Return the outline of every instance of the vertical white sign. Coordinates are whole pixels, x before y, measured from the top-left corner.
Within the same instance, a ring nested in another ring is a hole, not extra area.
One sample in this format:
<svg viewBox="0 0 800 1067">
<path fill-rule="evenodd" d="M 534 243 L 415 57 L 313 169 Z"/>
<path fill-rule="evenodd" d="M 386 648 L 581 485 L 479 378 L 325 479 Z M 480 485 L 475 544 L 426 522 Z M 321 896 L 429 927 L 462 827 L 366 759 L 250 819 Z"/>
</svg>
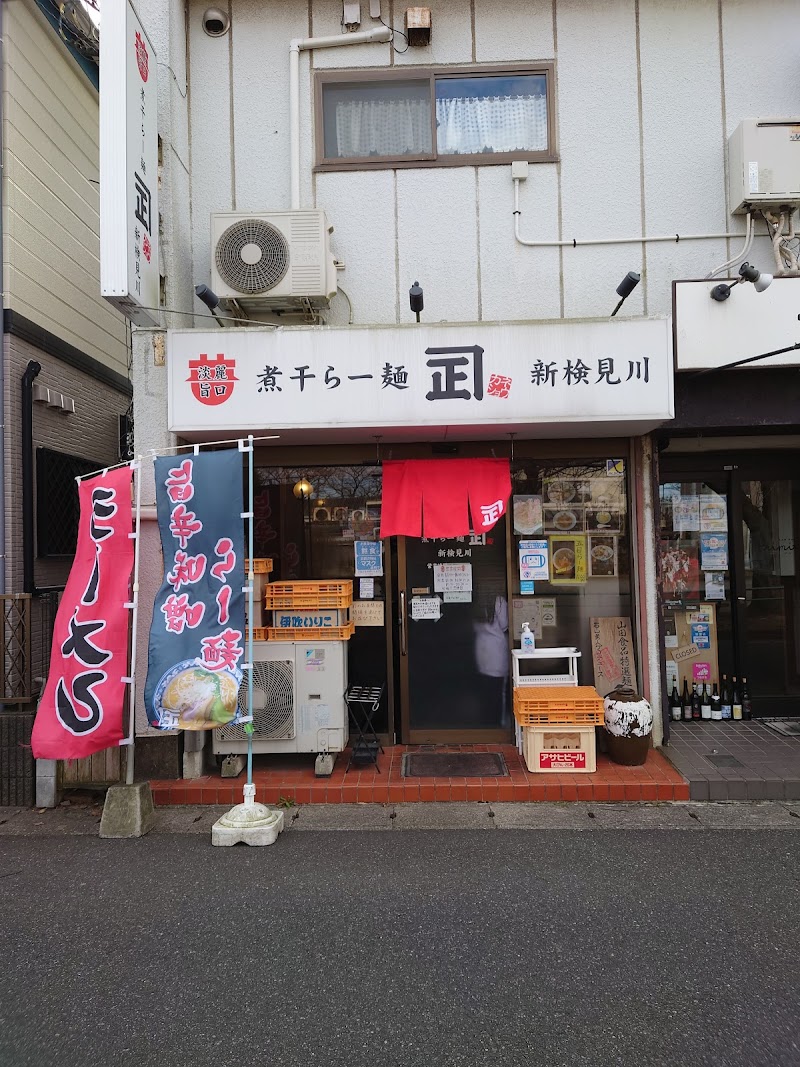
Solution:
<svg viewBox="0 0 800 1067">
<path fill-rule="evenodd" d="M 157 58 L 152 46 L 130 3 L 117 1 L 104 6 L 100 50 L 100 220 L 101 294 L 137 325 L 157 325 L 157 313 L 149 309 L 159 307 L 158 198 Z"/>
</svg>

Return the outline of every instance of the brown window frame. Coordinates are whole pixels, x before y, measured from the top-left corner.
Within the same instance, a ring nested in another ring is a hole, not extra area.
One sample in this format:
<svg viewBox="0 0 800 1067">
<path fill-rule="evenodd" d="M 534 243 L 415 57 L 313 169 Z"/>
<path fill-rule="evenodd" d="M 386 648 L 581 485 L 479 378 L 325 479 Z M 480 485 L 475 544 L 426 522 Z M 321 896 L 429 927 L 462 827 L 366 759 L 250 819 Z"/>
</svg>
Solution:
<svg viewBox="0 0 800 1067">
<path fill-rule="evenodd" d="M 315 71 L 314 98 L 315 144 L 315 173 L 352 170 L 388 170 L 416 168 L 506 165 L 518 159 L 536 163 L 557 163 L 559 159 L 556 149 L 555 96 L 555 65 L 552 60 L 533 63 L 455 67 L 430 67 L 327 69 Z M 462 155 L 452 154 L 437 156 L 436 151 L 399 157 L 350 157 L 346 159 L 326 158 L 324 152 L 323 94 L 325 86 L 396 81 L 429 82 L 431 110 L 431 144 L 436 145 L 435 107 L 436 101 L 435 83 L 437 79 L 489 76 L 500 74 L 545 76 L 546 85 L 548 149 L 543 152 L 517 152 Z"/>
</svg>

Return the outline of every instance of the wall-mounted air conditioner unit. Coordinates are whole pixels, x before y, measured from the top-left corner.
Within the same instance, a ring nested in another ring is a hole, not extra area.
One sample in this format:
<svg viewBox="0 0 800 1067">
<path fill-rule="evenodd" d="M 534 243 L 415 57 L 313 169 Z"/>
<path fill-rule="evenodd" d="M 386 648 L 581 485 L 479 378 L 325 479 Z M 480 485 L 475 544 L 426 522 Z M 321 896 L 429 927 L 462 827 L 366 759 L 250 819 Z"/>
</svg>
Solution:
<svg viewBox="0 0 800 1067">
<path fill-rule="evenodd" d="M 763 210 L 768 208 L 793 207 L 800 205 L 800 117 L 783 119 L 743 119 L 728 141 L 729 187 L 730 210 L 734 214 L 742 214 L 752 209 Z"/>
<path fill-rule="evenodd" d="M 251 214 L 233 213 L 214 213 L 211 220 L 212 250 L 211 288 L 224 301 L 237 301 L 251 311 L 284 311 L 327 308 L 337 289 L 336 268 L 330 246 L 330 227 L 322 210 L 312 209 Z"/>
<path fill-rule="evenodd" d="M 257 753 L 306 753 L 339 752 L 345 748 L 349 737 L 347 711 L 344 696 L 347 686 L 347 641 L 298 642 L 269 641 L 253 643 L 253 750 Z M 244 754 L 247 750 L 247 736 L 243 725 L 222 727 L 213 731 L 213 750 L 215 754 Z M 246 711 L 248 698 L 247 671 L 239 693 L 239 706 Z"/>
</svg>

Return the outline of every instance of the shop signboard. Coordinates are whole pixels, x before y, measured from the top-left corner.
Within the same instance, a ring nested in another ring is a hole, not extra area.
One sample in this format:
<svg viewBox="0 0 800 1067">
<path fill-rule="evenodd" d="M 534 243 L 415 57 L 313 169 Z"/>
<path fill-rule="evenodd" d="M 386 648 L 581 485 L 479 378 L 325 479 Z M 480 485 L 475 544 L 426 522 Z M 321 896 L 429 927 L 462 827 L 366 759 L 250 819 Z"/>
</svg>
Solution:
<svg viewBox="0 0 800 1067">
<path fill-rule="evenodd" d="M 631 623 L 628 617 L 598 617 L 590 619 L 591 640 L 595 687 L 600 695 L 605 696 L 618 685 L 630 686 L 635 684 L 635 668 L 631 635 Z"/>
<path fill-rule="evenodd" d="M 155 51 L 130 2 L 119 0 L 104 6 L 100 50 L 100 276 L 101 294 L 129 320 L 141 326 L 157 325 L 160 287 L 159 259 L 158 156 L 158 63 Z"/>
<path fill-rule="evenodd" d="M 428 430 L 431 439 L 461 427 L 476 435 L 499 426 L 523 428 L 526 435 L 565 436 L 570 424 L 589 424 L 594 435 L 642 434 L 673 417 L 673 376 L 670 334 L 667 319 L 609 320 L 596 321 L 346 328 L 283 327 L 271 330 L 169 331 L 169 427 L 174 433 L 261 432 L 303 438 L 302 432 L 326 428 L 327 440 L 357 438 L 356 430 L 414 427 Z"/>
</svg>

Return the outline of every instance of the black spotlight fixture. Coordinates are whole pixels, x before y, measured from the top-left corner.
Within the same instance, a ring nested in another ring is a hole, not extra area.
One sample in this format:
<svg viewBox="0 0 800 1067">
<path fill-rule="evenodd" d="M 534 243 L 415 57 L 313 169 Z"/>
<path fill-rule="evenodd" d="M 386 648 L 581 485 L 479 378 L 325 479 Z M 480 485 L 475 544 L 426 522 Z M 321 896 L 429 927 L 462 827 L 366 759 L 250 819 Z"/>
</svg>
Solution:
<svg viewBox="0 0 800 1067">
<path fill-rule="evenodd" d="M 711 298 L 718 302 L 723 302 L 729 298 L 733 287 L 742 282 L 749 282 L 753 284 L 756 291 L 760 293 L 766 290 L 773 281 L 773 274 L 761 272 L 755 267 L 744 261 L 739 269 L 739 277 L 730 284 L 721 283 L 713 287 L 710 293 Z"/>
<path fill-rule="evenodd" d="M 618 303 L 612 312 L 610 317 L 615 316 L 622 306 L 625 301 L 639 283 L 641 278 L 641 274 L 630 271 L 616 288 L 616 292 L 620 299 Z"/>
<path fill-rule="evenodd" d="M 205 304 L 211 313 L 217 320 L 220 326 L 224 328 L 224 324 L 216 312 L 220 302 L 218 297 L 207 285 L 201 284 L 195 287 L 196 296 Z"/>
<path fill-rule="evenodd" d="M 409 291 L 410 310 L 416 315 L 416 321 L 420 322 L 420 314 L 424 307 L 424 297 L 423 290 L 420 286 L 418 281 L 415 280 Z"/>
</svg>

